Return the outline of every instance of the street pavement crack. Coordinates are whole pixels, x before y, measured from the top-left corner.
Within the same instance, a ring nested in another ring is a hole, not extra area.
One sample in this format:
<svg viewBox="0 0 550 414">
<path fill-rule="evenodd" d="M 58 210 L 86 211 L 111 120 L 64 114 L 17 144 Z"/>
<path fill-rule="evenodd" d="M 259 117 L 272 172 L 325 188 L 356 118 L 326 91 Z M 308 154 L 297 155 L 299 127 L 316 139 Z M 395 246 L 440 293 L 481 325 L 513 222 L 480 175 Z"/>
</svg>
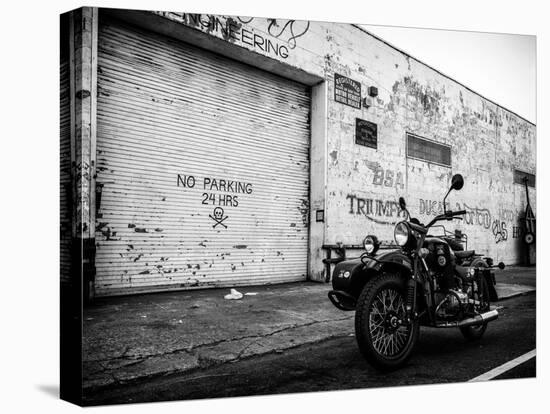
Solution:
<svg viewBox="0 0 550 414">
<path fill-rule="evenodd" d="M 229 361 L 235 361 L 241 358 L 246 350 L 263 338 L 271 337 L 285 331 L 307 327 L 318 324 L 331 322 L 332 323 L 351 319 L 351 315 L 346 317 L 333 319 L 315 320 L 307 323 L 299 324 L 295 324 L 277 329 L 265 334 L 248 335 L 220 340 L 197 345 L 174 349 L 170 351 L 144 355 L 128 355 L 129 347 L 126 347 L 121 355 L 111 358 L 91 360 L 85 362 L 98 362 L 104 369 L 103 373 L 135 365 L 140 364 L 151 358 L 177 354 L 183 352 L 191 355 L 201 357 L 196 353 L 202 349 L 214 347 L 221 344 L 235 342 L 248 339 L 259 339 L 250 343 L 240 351 L 237 356 Z M 119 360 L 131 360 L 135 361 L 111 369 L 104 366 L 101 362 L 116 361 Z M 300 346 L 297 344 L 290 347 Z"/>
</svg>

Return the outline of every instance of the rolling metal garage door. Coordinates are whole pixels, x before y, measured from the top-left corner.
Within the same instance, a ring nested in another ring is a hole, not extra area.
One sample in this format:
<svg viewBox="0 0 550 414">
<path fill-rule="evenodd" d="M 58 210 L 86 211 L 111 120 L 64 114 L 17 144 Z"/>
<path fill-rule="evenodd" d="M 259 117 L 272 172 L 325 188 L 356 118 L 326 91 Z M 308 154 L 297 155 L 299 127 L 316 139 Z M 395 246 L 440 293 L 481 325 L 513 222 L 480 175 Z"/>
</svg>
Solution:
<svg viewBox="0 0 550 414">
<path fill-rule="evenodd" d="M 310 93 L 308 87 L 180 42 L 111 21 L 100 21 L 98 75 L 97 184 L 102 190 L 97 217 L 96 292 L 98 296 L 161 290 L 246 285 L 305 280 L 307 272 L 309 165 L 309 125 Z"/>
<path fill-rule="evenodd" d="M 70 213 L 71 191 L 70 162 L 71 164 L 70 143 L 70 107 L 69 98 L 70 92 L 69 61 L 68 56 L 62 54 L 60 65 L 60 276 L 62 284 L 70 282 L 70 275 L 71 251 L 70 247 L 71 239 L 71 217 Z"/>
</svg>

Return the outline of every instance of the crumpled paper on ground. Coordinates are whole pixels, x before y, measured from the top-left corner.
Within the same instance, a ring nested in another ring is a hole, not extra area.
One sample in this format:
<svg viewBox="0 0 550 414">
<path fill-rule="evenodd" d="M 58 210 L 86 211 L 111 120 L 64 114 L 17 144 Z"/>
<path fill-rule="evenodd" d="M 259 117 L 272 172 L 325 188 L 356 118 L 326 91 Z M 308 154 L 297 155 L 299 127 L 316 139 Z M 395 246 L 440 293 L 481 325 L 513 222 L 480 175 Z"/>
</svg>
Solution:
<svg viewBox="0 0 550 414">
<path fill-rule="evenodd" d="M 225 295 L 224 298 L 230 300 L 236 300 L 241 299 L 243 298 L 243 294 L 234 289 L 230 289 L 230 294 Z"/>
</svg>

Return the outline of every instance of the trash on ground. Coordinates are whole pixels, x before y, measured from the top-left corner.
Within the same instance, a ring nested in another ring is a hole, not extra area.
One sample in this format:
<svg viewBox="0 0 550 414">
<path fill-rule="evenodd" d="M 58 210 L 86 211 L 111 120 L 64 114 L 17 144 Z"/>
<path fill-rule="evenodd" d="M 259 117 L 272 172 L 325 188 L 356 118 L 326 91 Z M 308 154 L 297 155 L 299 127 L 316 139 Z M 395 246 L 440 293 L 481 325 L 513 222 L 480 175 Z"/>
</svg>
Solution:
<svg viewBox="0 0 550 414">
<path fill-rule="evenodd" d="M 254 296 L 258 294 L 257 292 L 248 292 L 246 293 L 245 294 L 245 295 L 250 296 Z"/>
<path fill-rule="evenodd" d="M 235 300 L 242 299 L 243 295 L 243 294 L 234 289 L 230 289 L 230 294 L 225 295 L 224 298 L 227 299 L 231 300 L 231 299 Z"/>
</svg>

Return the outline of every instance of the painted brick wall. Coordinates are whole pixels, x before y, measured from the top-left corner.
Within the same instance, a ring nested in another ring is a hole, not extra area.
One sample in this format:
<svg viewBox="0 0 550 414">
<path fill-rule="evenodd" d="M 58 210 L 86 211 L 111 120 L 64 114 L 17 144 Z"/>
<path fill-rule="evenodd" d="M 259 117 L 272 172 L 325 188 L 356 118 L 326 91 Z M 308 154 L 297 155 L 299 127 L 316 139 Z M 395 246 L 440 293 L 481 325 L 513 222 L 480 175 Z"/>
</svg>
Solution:
<svg viewBox="0 0 550 414">
<path fill-rule="evenodd" d="M 518 227 L 526 204 L 525 187 L 513 183 L 514 168 L 535 173 L 536 145 L 535 126 L 475 94 L 457 83 L 351 26 L 332 25 L 332 52 L 325 57 L 327 80 L 331 91 L 334 72 L 344 74 L 360 82 L 363 88 L 374 84 L 380 92 L 370 108 L 354 109 L 331 100 L 329 104 L 327 228 L 327 242 L 360 243 L 365 234 L 375 234 L 384 240 L 393 240 L 393 224 L 401 218 L 396 202 L 401 195 L 405 197 L 412 215 L 425 223 L 442 210 L 442 201 L 454 173 L 460 173 L 466 178 L 463 191 L 452 192 L 447 201 L 452 209 L 466 209 L 468 214 L 463 221 L 445 222 L 447 230 L 459 229 L 468 235 L 468 247 L 508 263 L 518 263 L 521 259 L 520 237 L 513 227 Z M 451 146 L 451 168 L 411 159 L 406 156 L 406 132 Z M 378 127 L 378 147 L 374 149 L 354 144 L 355 117 L 376 123 Z M 361 45 L 361 53 L 354 53 L 353 45 Z M 534 210 L 535 194 L 532 188 L 530 197 Z"/>
<path fill-rule="evenodd" d="M 327 168 L 324 243 L 359 244 L 366 234 L 377 234 L 381 240 L 393 240 L 393 224 L 400 219 L 397 203 L 399 196 L 404 196 L 413 215 L 426 222 L 441 209 L 441 201 L 455 172 L 465 176 L 465 185 L 462 191 L 452 193 L 447 200 L 452 209 L 463 208 L 469 211 L 464 221 L 446 224 L 448 230 L 459 229 L 468 235 L 468 247 L 509 264 L 521 261 L 521 235 L 515 227 L 521 227 L 520 218 L 526 207 L 525 187 L 512 182 L 515 167 L 534 174 L 536 169 L 536 126 L 490 102 L 450 79 L 352 25 L 331 23 L 154 12 L 162 16 L 292 67 L 325 79 L 327 86 L 326 164 Z M 410 133 L 451 146 L 451 168 L 410 159 L 406 155 L 406 133 Z M 369 86 L 376 86 L 380 94 L 369 101 L 371 107 L 358 109 L 334 101 L 334 73 L 346 76 L 360 83 L 363 98 Z M 377 123 L 378 141 L 376 149 L 355 144 L 355 118 Z M 536 215 L 534 187 L 530 189 L 530 200 Z"/>
</svg>

